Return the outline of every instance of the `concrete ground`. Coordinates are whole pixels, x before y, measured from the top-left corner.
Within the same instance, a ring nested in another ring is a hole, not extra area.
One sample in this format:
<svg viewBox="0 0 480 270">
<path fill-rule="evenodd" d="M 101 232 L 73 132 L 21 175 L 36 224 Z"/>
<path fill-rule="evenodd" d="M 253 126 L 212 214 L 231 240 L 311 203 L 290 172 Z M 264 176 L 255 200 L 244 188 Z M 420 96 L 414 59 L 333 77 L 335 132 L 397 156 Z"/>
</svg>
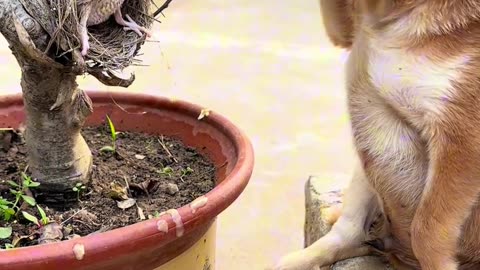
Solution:
<svg viewBox="0 0 480 270">
<path fill-rule="evenodd" d="M 345 56 L 341 50 L 332 47 L 324 33 L 317 0 L 282 1 L 272 0 L 250 1 L 190 0 L 186 1 L 174 1 L 166 11 L 162 23 L 155 26 L 155 42 L 148 43 L 143 49 L 145 67 L 136 67 L 137 82 L 127 90 L 103 86 L 91 78 L 82 78 L 80 84 L 84 89 L 141 92 L 184 99 L 210 108 L 228 117 L 248 134 L 255 148 L 256 158 L 255 170 L 249 186 L 238 200 L 219 217 L 217 269 L 222 270 L 262 269 L 268 263 L 282 255 L 303 246 L 304 184 L 309 175 L 315 174 L 325 178 L 325 188 L 332 182 L 348 182 L 353 158 L 343 82 L 343 64 Z M 19 91 L 19 69 L 4 40 L 0 38 L 0 89 L 2 94 Z"/>
</svg>

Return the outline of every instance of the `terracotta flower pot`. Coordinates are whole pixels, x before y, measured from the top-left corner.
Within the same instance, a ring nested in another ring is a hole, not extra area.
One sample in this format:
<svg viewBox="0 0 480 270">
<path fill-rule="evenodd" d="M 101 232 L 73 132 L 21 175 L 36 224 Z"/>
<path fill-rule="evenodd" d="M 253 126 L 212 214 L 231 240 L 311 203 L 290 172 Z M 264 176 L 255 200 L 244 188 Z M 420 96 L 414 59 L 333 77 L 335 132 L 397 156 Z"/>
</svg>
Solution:
<svg viewBox="0 0 480 270">
<path fill-rule="evenodd" d="M 87 121 L 87 125 L 101 125 L 107 113 L 115 119 L 117 130 L 139 131 L 155 134 L 162 134 L 179 138 L 186 144 L 192 146 L 212 159 L 218 169 L 218 182 L 215 188 L 196 202 L 171 211 L 160 217 L 106 232 L 61 242 L 4 251 L 0 253 L 0 269 L 24 270 L 83 270 L 136 269 L 140 270 L 159 269 L 197 270 L 214 269 L 214 250 L 215 222 L 217 215 L 234 202 L 247 185 L 253 169 L 254 158 L 251 144 L 245 135 L 229 121 L 220 115 L 213 112 L 201 120 L 197 120 L 202 108 L 186 102 L 137 94 L 90 92 L 89 94 L 94 104 L 94 113 Z M 0 97 L 0 127 L 18 127 L 24 120 L 23 103 L 21 95 Z"/>
</svg>

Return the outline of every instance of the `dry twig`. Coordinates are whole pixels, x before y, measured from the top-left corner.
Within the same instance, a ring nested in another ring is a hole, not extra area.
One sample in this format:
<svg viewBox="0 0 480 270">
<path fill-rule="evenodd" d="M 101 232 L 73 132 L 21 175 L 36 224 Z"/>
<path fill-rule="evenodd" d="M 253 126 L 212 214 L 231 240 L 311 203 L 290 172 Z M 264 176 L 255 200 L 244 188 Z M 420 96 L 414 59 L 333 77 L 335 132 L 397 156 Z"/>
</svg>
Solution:
<svg viewBox="0 0 480 270">
<path fill-rule="evenodd" d="M 160 139 L 157 139 L 159 143 L 169 156 L 170 157 L 177 163 L 178 163 L 178 161 L 172 154 L 169 150 L 164 143 L 164 139 L 162 135 L 161 137 L 161 141 Z"/>
</svg>

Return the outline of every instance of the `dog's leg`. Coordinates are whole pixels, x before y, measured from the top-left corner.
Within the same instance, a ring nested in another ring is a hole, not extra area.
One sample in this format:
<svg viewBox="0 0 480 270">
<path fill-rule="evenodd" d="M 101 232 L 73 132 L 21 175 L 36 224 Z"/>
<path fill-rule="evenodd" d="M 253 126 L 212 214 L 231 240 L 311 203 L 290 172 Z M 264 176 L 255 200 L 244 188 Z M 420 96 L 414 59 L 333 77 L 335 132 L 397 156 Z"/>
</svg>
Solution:
<svg viewBox="0 0 480 270">
<path fill-rule="evenodd" d="M 428 139 L 430 160 L 428 174 L 421 201 L 417 209 L 411 226 L 412 248 L 423 270 L 458 270 L 458 265 L 456 261 L 457 246 L 464 222 L 469 216 L 472 208 L 478 201 L 478 195 L 480 191 L 480 168 L 477 163 L 480 155 L 480 135 L 477 130 L 477 123 L 472 123 L 472 119 L 460 114 L 464 118 L 452 119 L 454 115 L 444 115 L 441 123 L 432 124 L 430 135 Z"/>
<path fill-rule="evenodd" d="M 347 48 L 351 47 L 353 41 L 354 25 L 354 15 L 353 0 L 320 0 L 320 5 L 322 16 L 323 22 L 328 36 L 334 45 L 342 47 Z"/>
<path fill-rule="evenodd" d="M 277 270 L 308 270 L 317 265 L 324 266 L 330 265 L 337 261 L 359 256 L 367 255 L 369 251 L 368 247 L 363 243 L 366 238 L 365 225 L 368 217 L 372 216 L 371 211 L 378 211 L 376 196 L 369 188 L 369 184 L 366 179 L 362 167 L 358 165 L 351 182 L 344 195 L 344 200 L 342 214 L 332 228 L 330 232 L 305 249 L 292 253 L 282 258 L 274 266 L 266 269 Z"/>
</svg>

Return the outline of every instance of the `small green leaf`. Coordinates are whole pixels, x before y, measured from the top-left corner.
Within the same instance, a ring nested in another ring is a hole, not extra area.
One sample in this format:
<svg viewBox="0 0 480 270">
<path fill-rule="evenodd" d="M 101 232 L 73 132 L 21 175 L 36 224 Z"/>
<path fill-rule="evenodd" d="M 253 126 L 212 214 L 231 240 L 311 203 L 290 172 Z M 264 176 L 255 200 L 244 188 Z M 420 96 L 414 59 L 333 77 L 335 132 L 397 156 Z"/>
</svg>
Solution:
<svg viewBox="0 0 480 270">
<path fill-rule="evenodd" d="M 40 186 L 40 183 L 39 182 L 35 182 L 33 181 L 29 183 L 28 186 L 28 187 L 32 187 L 31 188 Z"/>
<path fill-rule="evenodd" d="M 0 239 L 4 239 L 9 238 L 12 234 L 12 228 L 10 227 L 0 227 Z"/>
<path fill-rule="evenodd" d="M 80 190 L 76 187 L 74 187 L 71 189 L 75 192 L 78 192 Z"/>
<path fill-rule="evenodd" d="M 35 224 L 40 226 L 40 224 L 37 218 L 34 216 L 24 211 L 22 211 L 23 216 L 28 220 Z"/>
<path fill-rule="evenodd" d="M 22 192 L 21 191 L 17 191 L 12 189 L 10 189 L 10 192 L 15 195 L 18 196 L 22 194 Z"/>
<path fill-rule="evenodd" d="M 81 187 L 83 184 L 82 183 L 78 183 L 77 182 L 76 187 Z"/>
<path fill-rule="evenodd" d="M 23 172 L 21 174 L 23 180 L 24 180 L 23 184 L 24 182 L 24 185 L 28 186 L 28 183 L 32 182 L 31 177 L 26 174 Z"/>
<path fill-rule="evenodd" d="M 5 244 L 5 247 L 7 250 L 15 248 L 15 246 L 11 244 L 7 244 L 9 243 Z"/>
<path fill-rule="evenodd" d="M 0 197 L 0 205 L 11 205 L 14 203 L 12 203 L 7 200 Z"/>
<path fill-rule="evenodd" d="M 8 180 L 7 183 L 12 186 L 15 187 L 19 188 L 20 186 L 18 184 L 11 180 Z"/>
<path fill-rule="evenodd" d="M 22 179 L 27 180 L 29 179 L 29 176 L 23 172 L 21 172 Z"/>
<path fill-rule="evenodd" d="M 111 146 L 105 146 L 101 148 L 100 151 L 103 152 L 115 152 L 115 149 Z"/>
<path fill-rule="evenodd" d="M 164 168 L 163 167 L 162 172 L 167 173 L 172 173 L 173 171 L 174 170 L 170 167 L 168 166 Z"/>
<path fill-rule="evenodd" d="M 113 123 L 107 114 L 106 118 L 107 117 L 108 122 L 111 134 L 111 135 L 113 142 L 115 142 L 117 137 L 117 132 L 116 134 L 115 128 Z"/>
<path fill-rule="evenodd" d="M 194 172 L 193 169 L 192 169 L 189 167 L 185 168 L 187 169 L 182 169 L 182 176 L 185 176 L 190 174 Z"/>
<path fill-rule="evenodd" d="M 156 171 L 160 174 L 162 174 L 166 175 L 171 176 L 172 172 L 173 174 L 173 169 L 171 167 L 167 166 L 161 169 L 163 170 L 160 171 Z"/>
<path fill-rule="evenodd" d="M 30 205 L 33 206 L 37 205 L 36 204 L 36 202 L 34 198 L 26 195 L 22 195 L 22 199 Z"/>
<path fill-rule="evenodd" d="M 38 205 L 37 204 L 37 208 L 41 216 L 42 221 L 43 225 L 47 225 L 48 221 L 49 221 L 47 216 L 46 215 L 45 211 Z"/>
<path fill-rule="evenodd" d="M 81 186 L 80 188 L 81 190 L 85 190 L 86 188 L 86 186 Z"/>
<path fill-rule="evenodd" d="M 15 216 L 15 210 L 11 208 L 7 209 L 4 212 L 4 219 L 5 221 L 9 221 L 14 214 Z"/>
</svg>

